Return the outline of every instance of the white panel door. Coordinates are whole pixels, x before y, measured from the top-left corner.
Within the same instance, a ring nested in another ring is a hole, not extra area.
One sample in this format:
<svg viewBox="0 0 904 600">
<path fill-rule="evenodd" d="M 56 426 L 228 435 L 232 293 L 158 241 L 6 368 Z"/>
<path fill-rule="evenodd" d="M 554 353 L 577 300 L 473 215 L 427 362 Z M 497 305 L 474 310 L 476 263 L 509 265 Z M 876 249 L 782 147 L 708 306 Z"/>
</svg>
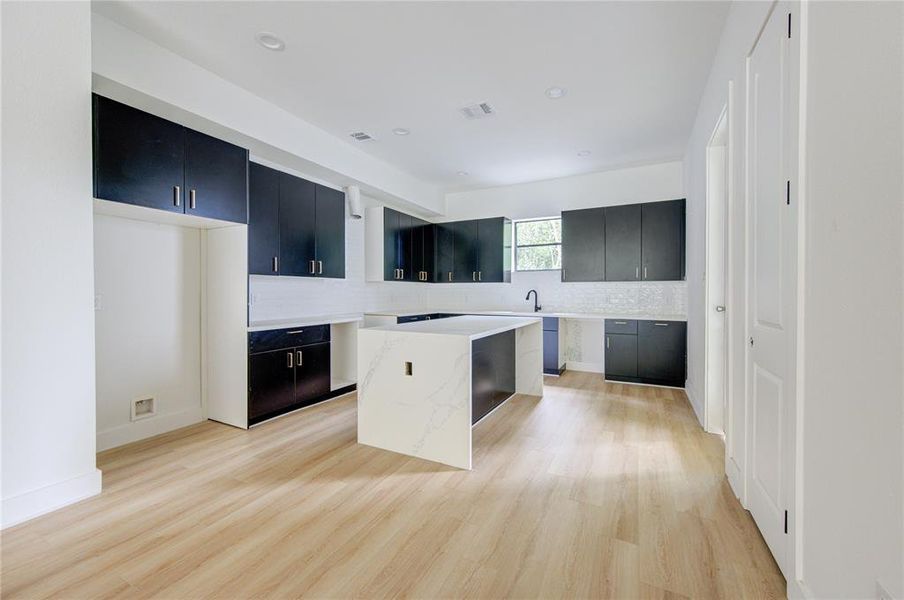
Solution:
<svg viewBox="0 0 904 600">
<path fill-rule="evenodd" d="M 782 571 L 789 576 L 789 545 L 787 541 L 785 511 L 791 508 L 793 465 L 793 426 L 795 395 L 795 367 L 797 202 L 789 202 L 788 191 L 796 153 L 793 129 L 796 125 L 796 94 L 791 86 L 788 11 L 784 3 L 777 5 L 748 60 L 748 205 L 750 224 L 749 338 L 747 373 L 748 397 L 748 464 L 747 475 L 748 507 Z"/>
</svg>

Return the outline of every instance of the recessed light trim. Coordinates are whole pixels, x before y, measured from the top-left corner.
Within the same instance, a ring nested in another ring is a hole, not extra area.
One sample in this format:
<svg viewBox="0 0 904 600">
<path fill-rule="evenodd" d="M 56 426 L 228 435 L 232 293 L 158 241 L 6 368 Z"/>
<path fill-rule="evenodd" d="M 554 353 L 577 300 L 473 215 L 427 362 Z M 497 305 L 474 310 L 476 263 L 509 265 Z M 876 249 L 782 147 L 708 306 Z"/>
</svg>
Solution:
<svg viewBox="0 0 904 600">
<path fill-rule="evenodd" d="M 586 157 L 591 155 L 591 151 L 587 150 L 582 150 L 577 153 L 577 156 L 582 157 Z"/>
<path fill-rule="evenodd" d="M 410 130 L 403 128 L 393 128 L 392 133 L 398 136 L 406 136 L 410 134 Z"/>
<path fill-rule="evenodd" d="M 553 99 L 557 99 L 561 98 L 567 94 L 567 90 L 563 88 L 559 87 L 551 87 L 545 90 L 545 94 L 548 98 Z"/>
<path fill-rule="evenodd" d="M 460 176 L 467 176 L 470 174 L 466 171 L 459 171 L 456 173 Z"/>
<path fill-rule="evenodd" d="M 285 47 L 284 41 L 274 34 L 269 32 L 260 32 L 255 35 L 255 40 L 263 47 L 272 51 L 282 51 Z"/>
</svg>

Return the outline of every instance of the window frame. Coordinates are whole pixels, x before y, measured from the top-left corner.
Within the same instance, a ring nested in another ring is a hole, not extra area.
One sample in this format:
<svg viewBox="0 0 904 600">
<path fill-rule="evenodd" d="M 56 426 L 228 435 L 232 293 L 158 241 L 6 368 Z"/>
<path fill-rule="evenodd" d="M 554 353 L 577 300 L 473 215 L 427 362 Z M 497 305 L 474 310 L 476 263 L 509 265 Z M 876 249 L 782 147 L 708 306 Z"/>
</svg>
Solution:
<svg viewBox="0 0 904 600">
<path fill-rule="evenodd" d="M 561 262 L 559 268 L 545 269 L 520 269 L 518 263 L 518 248 L 529 248 L 555 246 L 560 246 L 560 261 L 561 259 L 561 251 L 562 241 L 555 243 L 531 244 L 518 244 L 518 226 L 523 223 L 558 220 L 560 221 L 560 233 L 561 231 L 561 214 L 555 216 L 539 217 L 515 220 L 513 223 L 513 241 L 512 246 L 514 271 L 524 273 L 562 271 Z"/>
</svg>

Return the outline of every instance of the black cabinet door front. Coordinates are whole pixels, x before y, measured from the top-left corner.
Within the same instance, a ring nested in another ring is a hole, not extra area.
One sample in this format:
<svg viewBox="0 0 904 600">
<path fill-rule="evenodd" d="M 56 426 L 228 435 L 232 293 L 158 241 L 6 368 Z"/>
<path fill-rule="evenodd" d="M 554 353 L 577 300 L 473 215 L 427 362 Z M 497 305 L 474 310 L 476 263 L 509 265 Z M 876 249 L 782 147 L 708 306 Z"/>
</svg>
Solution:
<svg viewBox="0 0 904 600">
<path fill-rule="evenodd" d="M 417 277 L 414 266 L 413 246 L 413 242 L 415 223 L 416 219 L 413 217 L 404 213 L 399 213 L 399 257 L 400 279 L 407 281 L 416 281 Z"/>
<path fill-rule="evenodd" d="M 435 248 L 435 225 L 423 221 L 423 225 L 420 226 L 422 246 L 422 261 L 419 269 L 423 272 L 423 281 L 429 282 L 434 280 L 435 264 L 434 266 Z"/>
<path fill-rule="evenodd" d="M 505 230 L 506 222 L 504 218 L 490 218 L 478 220 L 478 280 L 485 282 L 504 282 L 506 278 L 506 260 L 505 256 L 506 248 Z"/>
<path fill-rule="evenodd" d="M 248 417 L 250 422 L 260 417 L 275 413 L 292 406 L 295 402 L 295 362 L 294 351 L 288 349 L 249 355 L 249 376 Z"/>
<path fill-rule="evenodd" d="M 280 176 L 279 171 L 251 162 L 249 172 L 249 218 L 248 222 L 249 250 L 249 274 L 278 275 L 279 239 L 279 182 Z"/>
<path fill-rule="evenodd" d="M 576 282 L 587 281 L 603 281 L 605 277 L 605 208 L 594 208 L 562 212 L 562 281 Z"/>
<path fill-rule="evenodd" d="M 384 281 L 390 281 L 399 279 L 400 229 L 400 213 L 390 208 L 384 208 L 384 230 L 383 234 L 384 250 Z"/>
<path fill-rule="evenodd" d="M 311 403 L 326 394 L 330 391 L 330 343 L 322 343 L 296 348 L 296 400 L 300 406 Z"/>
<path fill-rule="evenodd" d="M 440 283 L 447 283 L 453 281 L 455 264 L 454 261 L 454 231 L 451 224 L 438 224 L 434 226 L 434 239 L 435 247 L 434 254 L 435 258 L 434 265 L 434 276 L 433 281 Z"/>
<path fill-rule="evenodd" d="M 605 363 L 604 370 L 606 376 L 631 377 L 638 377 L 638 336 L 619 334 L 605 334 Z"/>
<path fill-rule="evenodd" d="M 185 129 L 177 124 L 103 97 L 93 95 L 94 126 L 93 139 L 94 179 L 94 196 L 98 198 L 176 212 L 184 212 L 185 191 L 184 187 Z"/>
<path fill-rule="evenodd" d="M 344 192 L 316 184 L 315 190 L 316 206 L 316 275 L 322 277 L 345 278 L 345 196 Z"/>
<path fill-rule="evenodd" d="M 205 217 L 241 223 L 248 223 L 247 199 L 248 195 L 248 150 L 196 131 L 185 129 L 185 213 Z"/>
<path fill-rule="evenodd" d="M 641 279 L 641 218 L 642 210 L 641 205 L 625 205 L 605 208 L 605 273 L 607 281 L 633 281 Z"/>
<path fill-rule="evenodd" d="M 547 374 L 558 374 L 560 365 L 558 357 L 559 353 L 558 340 L 558 331 L 543 330 L 543 371 Z"/>
<path fill-rule="evenodd" d="M 638 375 L 643 379 L 665 384 L 683 386 L 685 378 L 686 344 L 686 323 L 673 321 L 638 321 Z"/>
<path fill-rule="evenodd" d="M 652 281 L 684 280 L 685 232 L 685 200 L 670 201 L 650 203 L 642 205 L 642 279 Z"/>
<path fill-rule="evenodd" d="M 503 402 L 515 392 L 515 332 L 512 330 L 472 341 L 472 425 Z"/>
<path fill-rule="evenodd" d="M 467 282 L 476 281 L 478 268 L 478 222 L 474 220 L 452 222 L 454 254 L 453 282 Z"/>
<path fill-rule="evenodd" d="M 279 215 L 280 237 L 280 274 L 294 276 L 314 276 L 316 253 L 316 219 L 315 184 L 311 182 L 283 173 L 280 177 L 280 196 Z"/>
</svg>

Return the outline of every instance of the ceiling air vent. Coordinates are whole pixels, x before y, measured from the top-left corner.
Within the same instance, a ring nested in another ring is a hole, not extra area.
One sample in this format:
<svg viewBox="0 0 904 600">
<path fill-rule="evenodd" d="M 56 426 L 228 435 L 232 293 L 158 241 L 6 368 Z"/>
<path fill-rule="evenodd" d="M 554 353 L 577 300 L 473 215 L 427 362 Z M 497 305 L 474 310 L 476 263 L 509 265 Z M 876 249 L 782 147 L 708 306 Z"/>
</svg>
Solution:
<svg viewBox="0 0 904 600">
<path fill-rule="evenodd" d="M 495 111 L 492 106 L 485 102 L 483 102 L 463 107 L 464 108 L 459 109 L 463 116 L 469 120 L 485 118 L 494 115 Z"/>
<path fill-rule="evenodd" d="M 360 142 L 374 140 L 373 136 L 370 135 L 364 132 L 359 131 L 357 132 L 353 132 L 349 134 L 351 137 Z"/>
</svg>

